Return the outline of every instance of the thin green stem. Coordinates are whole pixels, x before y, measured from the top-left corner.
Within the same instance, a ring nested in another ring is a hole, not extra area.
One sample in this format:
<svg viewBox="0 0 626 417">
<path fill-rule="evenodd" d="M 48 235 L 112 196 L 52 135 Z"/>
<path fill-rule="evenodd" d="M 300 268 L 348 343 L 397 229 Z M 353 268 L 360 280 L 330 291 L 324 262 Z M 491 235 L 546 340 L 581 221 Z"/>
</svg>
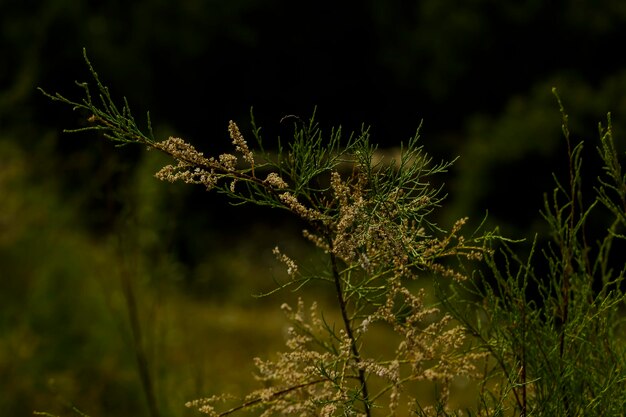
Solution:
<svg viewBox="0 0 626 417">
<path fill-rule="evenodd" d="M 147 356 L 143 344 L 143 340 L 137 304 L 133 288 L 129 271 L 125 268 L 122 272 L 121 277 L 122 285 L 133 341 L 135 357 L 138 371 L 149 411 L 151 417 L 160 417 L 159 413 L 152 379 L 150 373 Z"/>
</svg>

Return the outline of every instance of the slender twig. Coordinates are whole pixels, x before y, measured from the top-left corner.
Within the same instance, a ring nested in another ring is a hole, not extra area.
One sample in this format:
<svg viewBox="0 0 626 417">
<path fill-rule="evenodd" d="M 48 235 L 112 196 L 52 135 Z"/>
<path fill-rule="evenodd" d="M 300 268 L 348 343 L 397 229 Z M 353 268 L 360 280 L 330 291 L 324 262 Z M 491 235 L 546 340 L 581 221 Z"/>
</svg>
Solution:
<svg viewBox="0 0 626 417">
<path fill-rule="evenodd" d="M 271 395 L 270 398 L 276 398 L 282 396 L 298 389 L 304 388 L 310 386 L 321 383 L 326 382 L 326 379 L 319 379 L 312 381 L 293 386 L 276 392 Z M 217 415 L 220 417 L 226 416 L 238 411 L 244 409 L 251 407 L 263 401 L 267 401 L 267 399 L 261 398 L 256 398 L 258 399 L 251 400 L 239 405 L 232 408 Z"/>
<path fill-rule="evenodd" d="M 151 417 L 159 417 L 159 413 L 156 398 L 148 364 L 147 356 L 144 348 L 141 327 L 136 300 L 129 271 L 125 267 L 121 274 L 121 280 L 133 341 L 135 357 L 142 386 L 147 403 L 149 411 Z"/>
<path fill-rule="evenodd" d="M 350 341 L 352 353 L 357 366 L 361 363 L 361 359 L 357 342 L 352 329 L 351 321 L 348 315 L 347 308 L 347 304 L 344 297 L 343 288 L 341 283 L 341 279 L 337 264 L 337 258 L 333 251 L 333 242 L 331 238 L 329 238 L 328 243 L 331 262 L 331 266 L 337 295 L 342 318 L 347 335 Z M 370 402 L 365 372 L 363 369 L 359 369 L 358 372 L 363 396 L 363 400 L 366 416 L 371 417 Z"/>
<path fill-rule="evenodd" d="M 559 356 L 561 365 L 561 378 L 566 370 L 562 369 L 565 350 L 565 339 L 566 327 L 569 317 L 569 299 L 571 283 L 570 280 L 573 273 L 572 259 L 573 255 L 574 234 L 574 220 L 576 212 L 576 181 L 574 163 L 574 152 L 571 145 L 569 128 L 568 123 L 568 116 L 555 89 L 552 90 L 556 96 L 559 106 L 562 119 L 561 129 L 566 141 L 568 158 L 569 193 L 562 189 L 568 198 L 570 211 L 566 224 L 559 224 L 559 231 L 556 231 L 562 235 L 557 237 L 561 253 L 562 270 L 560 315 Z M 568 394 L 564 391 L 563 398 L 566 416 L 570 415 Z M 562 216 L 555 199 L 555 215 Z"/>
</svg>

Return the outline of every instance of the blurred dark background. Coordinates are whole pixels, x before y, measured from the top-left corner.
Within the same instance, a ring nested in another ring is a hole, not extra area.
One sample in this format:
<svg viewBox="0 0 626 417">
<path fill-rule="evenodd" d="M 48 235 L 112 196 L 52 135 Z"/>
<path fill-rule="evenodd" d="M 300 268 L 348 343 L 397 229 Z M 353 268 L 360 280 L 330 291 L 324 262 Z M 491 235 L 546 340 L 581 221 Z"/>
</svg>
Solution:
<svg viewBox="0 0 626 417">
<path fill-rule="evenodd" d="M 227 123 L 232 118 L 247 131 L 251 106 L 267 140 L 290 133 L 280 118 L 291 113 L 307 119 L 317 105 L 317 118 L 325 129 L 341 124 L 348 132 L 370 124 L 374 142 L 387 149 L 412 136 L 422 121 L 422 144 L 437 160 L 460 157 L 446 181 L 449 198 L 438 219 L 445 227 L 466 214 L 477 224 L 489 209 L 489 225 L 498 225 L 511 237 L 529 237 L 543 227 L 538 214 L 544 193 L 552 188 L 551 172 L 562 173 L 566 163 L 558 104 L 550 89 L 556 86 L 570 115 L 574 138 L 588 140 L 589 167 L 594 165 L 597 124 L 612 112 L 618 148 L 624 149 L 623 128 L 626 115 L 626 3 L 622 1 L 538 1 L 516 2 L 440 0 L 403 1 L 313 2 L 234 0 L 139 0 L 135 1 L 3 0 L 0 7 L 0 333 L 0 415 L 29 415 L 33 409 L 63 413 L 71 402 L 92 415 L 148 415 L 136 374 L 120 281 L 131 275 L 147 328 L 145 336 L 163 415 L 182 415 L 184 401 L 226 389 L 243 390 L 233 369 L 246 358 L 271 350 L 276 334 L 260 325 L 251 305 L 266 305 L 273 312 L 277 299 L 254 300 L 249 294 L 269 290 L 280 271 L 275 270 L 270 250 L 276 242 L 305 257 L 308 249 L 297 239 L 297 227 L 268 212 L 231 207 L 219 197 L 184 185 L 158 183 L 151 175 L 168 160 L 139 148 L 116 149 L 93 133 L 65 134 L 62 129 L 84 126 L 86 116 L 46 99 L 35 87 L 80 100 L 82 92 L 73 81 L 91 81 L 82 56 L 82 47 L 115 98 L 126 97 L 139 121 L 149 109 L 157 137 L 182 136 L 209 154 L 228 148 Z M 281 320 L 269 312 L 263 322 L 275 332 Z"/>
</svg>

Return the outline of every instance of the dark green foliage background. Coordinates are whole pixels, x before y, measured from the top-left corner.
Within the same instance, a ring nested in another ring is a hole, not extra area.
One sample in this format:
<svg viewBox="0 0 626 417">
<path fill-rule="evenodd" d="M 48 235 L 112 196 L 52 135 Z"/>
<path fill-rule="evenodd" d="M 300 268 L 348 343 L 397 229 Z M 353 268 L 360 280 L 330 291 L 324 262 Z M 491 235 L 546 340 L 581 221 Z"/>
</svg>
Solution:
<svg viewBox="0 0 626 417">
<path fill-rule="evenodd" d="M 596 139 L 596 124 L 612 111 L 616 142 L 623 154 L 626 111 L 626 4 L 621 1 L 531 1 L 522 3 L 452 0 L 334 2 L 159 0 L 89 2 L 76 0 L 8 1 L 0 2 L 0 375 L 0 415 L 28 415 L 34 410 L 63 410 L 69 400 L 92 415 L 139 416 L 147 413 L 136 376 L 119 288 L 120 275 L 130 270 L 138 292 L 163 415 L 183 415 L 183 401 L 223 389 L 246 390 L 233 382 L 249 376 L 248 357 L 265 354 L 281 342 L 279 319 L 268 312 L 261 327 L 249 310 L 273 311 L 282 298 L 252 299 L 249 294 L 272 288 L 272 246 L 278 241 L 295 253 L 306 252 L 297 242 L 297 227 L 267 212 L 229 207 L 217 197 L 187 186 L 157 183 L 150 175 L 167 161 L 135 147 L 118 150 L 90 135 L 63 135 L 60 130 L 83 125 L 85 115 L 73 114 L 42 96 L 36 86 L 76 97 L 82 93 L 72 81 L 90 79 L 80 53 L 83 46 L 114 96 L 127 97 L 138 118 L 149 109 L 157 136 L 180 135 L 210 154 L 229 147 L 226 130 L 229 118 L 246 127 L 251 105 L 267 139 L 290 132 L 279 120 L 288 113 L 307 118 L 316 104 L 322 125 L 358 129 L 362 121 L 373 126 L 374 141 L 386 149 L 408 139 L 423 118 L 422 142 L 437 159 L 461 156 L 448 180 L 449 201 L 439 215 L 444 225 L 465 214 L 477 223 L 489 208 L 491 221 L 513 237 L 528 237 L 543 227 L 538 214 L 544 192 L 552 189 L 551 172 L 563 173 L 566 165 L 558 107 L 550 88 L 556 85 L 569 113 L 574 137 Z M 589 166 L 596 162 L 589 147 Z"/>
</svg>

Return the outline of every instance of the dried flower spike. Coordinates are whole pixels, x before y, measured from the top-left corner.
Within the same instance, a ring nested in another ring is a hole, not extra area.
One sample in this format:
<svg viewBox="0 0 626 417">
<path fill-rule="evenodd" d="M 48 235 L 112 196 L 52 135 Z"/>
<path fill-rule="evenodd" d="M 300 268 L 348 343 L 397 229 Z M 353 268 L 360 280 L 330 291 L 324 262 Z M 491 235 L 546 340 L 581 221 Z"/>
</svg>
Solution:
<svg viewBox="0 0 626 417">
<path fill-rule="evenodd" d="M 252 151 L 248 147 L 247 143 L 244 139 L 237 125 L 234 121 L 230 120 L 228 128 L 230 136 L 232 142 L 235 146 L 236 150 L 242 154 L 244 160 L 250 164 L 253 174 L 254 172 L 254 159 Z"/>
</svg>

